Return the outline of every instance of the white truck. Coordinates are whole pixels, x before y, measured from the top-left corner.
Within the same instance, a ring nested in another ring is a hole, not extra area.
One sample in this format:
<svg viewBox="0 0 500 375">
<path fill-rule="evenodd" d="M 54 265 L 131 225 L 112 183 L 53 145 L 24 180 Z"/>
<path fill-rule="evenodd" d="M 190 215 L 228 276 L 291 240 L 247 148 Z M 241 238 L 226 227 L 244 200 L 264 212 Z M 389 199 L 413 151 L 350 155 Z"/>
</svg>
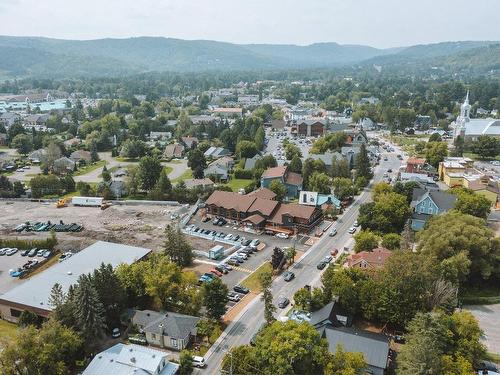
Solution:
<svg viewBox="0 0 500 375">
<path fill-rule="evenodd" d="M 77 206 L 97 207 L 101 206 L 103 202 L 103 198 L 99 197 L 72 197 L 72 205 Z"/>
</svg>

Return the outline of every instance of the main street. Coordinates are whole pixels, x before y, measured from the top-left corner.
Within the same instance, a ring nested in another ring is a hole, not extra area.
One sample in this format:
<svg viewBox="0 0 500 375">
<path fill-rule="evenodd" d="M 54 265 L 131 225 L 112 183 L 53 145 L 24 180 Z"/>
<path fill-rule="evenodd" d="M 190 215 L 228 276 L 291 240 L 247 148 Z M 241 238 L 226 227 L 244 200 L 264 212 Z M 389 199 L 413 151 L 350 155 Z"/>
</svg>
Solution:
<svg viewBox="0 0 500 375">
<path fill-rule="evenodd" d="M 324 236 L 309 249 L 291 269 L 297 276 L 290 282 L 285 282 L 282 276 L 277 277 L 273 282 L 272 289 L 275 305 L 278 298 L 285 295 L 292 302 L 294 293 L 305 285 L 319 286 L 321 273 L 316 267 L 319 262 L 335 248 L 339 249 L 338 257 L 341 255 L 345 246 L 351 249 L 353 244 L 352 236 L 347 231 L 357 219 L 360 205 L 367 202 L 371 199 L 371 190 L 369 186 L 360 194 L 349 208 L 339 218 L 335 225 L 339 233 L 334 237 Z M 194 373 L 219 374 L 223 357 L 231 348 L 249 343 L 252 337 L 264 323 L 264 305 L 259 296 L 243 309 L 239 315 L 226 329 L 206 354 L 205 359 L 208 366 L 203 370 L 198 370 Z M 382 161 L 374 170 L 374 178 L 372 184 L 379 182 L 383 179 L 383 174 L 390 168 L 396 173 L 402 163 L 396 156 L 401 151 L 395 148 L 395 152 L 390 154 L 382 154 Z M 286 309 L 278 309 L 275 315 L 283 317 L 286 313 Z M 383 161 L 384 156 L 388 157 L 388 161 Z"/>
</svg>

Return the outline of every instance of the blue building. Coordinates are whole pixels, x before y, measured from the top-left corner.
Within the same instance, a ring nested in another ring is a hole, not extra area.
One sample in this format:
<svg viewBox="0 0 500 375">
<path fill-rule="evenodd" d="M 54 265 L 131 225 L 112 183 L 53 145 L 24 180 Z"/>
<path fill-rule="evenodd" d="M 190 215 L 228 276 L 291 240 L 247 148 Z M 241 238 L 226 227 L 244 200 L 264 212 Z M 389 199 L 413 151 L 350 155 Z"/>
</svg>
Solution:
<svg viewBox="0 0 500 375">
<path fill-rule="evenodd" d="M 432 216 L 444 213 L 454 208 L 456 200 L 456 196 L 452 194 L 437 190 L 429 190 L 418 188 L 413 190 L 411 206 L 413 210 L 411 221 L 411 226 L 412 230 L 417 231 L 421 230 Z"/>
<path fill-rule="evenodd" d="M 272 182 L 276 180 L 280 181 L 286 188 L 287 192 L 286 197 L 287 200 L 294 199 L 298 197 L 299 193 L 302 189 L 303 180 L 300 174 L 289 171 L 287 166 L 280 166 L 267 169 L 261 176 L 261 187 L 269 188 Z"/>
</svg>

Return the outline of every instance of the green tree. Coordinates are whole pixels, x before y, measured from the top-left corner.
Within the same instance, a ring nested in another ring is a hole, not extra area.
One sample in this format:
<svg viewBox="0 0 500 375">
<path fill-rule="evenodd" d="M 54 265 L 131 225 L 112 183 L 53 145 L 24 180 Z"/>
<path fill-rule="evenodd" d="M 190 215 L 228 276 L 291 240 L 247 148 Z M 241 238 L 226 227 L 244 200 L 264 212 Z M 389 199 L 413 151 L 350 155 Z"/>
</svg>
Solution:
<svg viewBox="0 0 500 375">
<path fill-rule="evenodd" d="M 487 198 L 479 194 L 475 194 L 474 192 L 463 189 L 456 192 L 457 196 L 457 200 L 455 205 L 455 209 L 461 213 L 470 215 L 485 219 L 486 219 L 490 212 L 492 204 Z"/>
<path fill-rule="evenodd" d="M 165 236 L 164 253 L 169 259 L 180 267 L 185 267 L 191 264 L 193 259 L 192 247 L 186 239 L 184 235 L 179 228 L 175 228 L 171 225 L 167 225 L 165 229 Z"/>
<path fill-rule="evenodd" d="M 11 143 L 11 147 L 16 148 L 16 149 L 19 154 L 26 155 L 32 151 L 33 150 L 33 146 L 32 137 L 28 135 L 24 134 L 17 134 L 13 139 Z"/>
<path fill-rule="evenodd" d="M 191 169 L 193 172 L 193 177 L 196 178 L 203 178 L 203 172 L 205 168 L 206 170 L 206 160 L 204 154 L 199 148 L 195 148 L 188 153 L 188 165 Z"/>
<path fill-rule="evenodd" d="M 383 194 L 389 193 L 393 192 L 392 186 L 384 182 L 380 182 L 382 183 L 378 183 L 373 186 L 372 195 L 373 201 L 377 201 L 379 197 Z"/>
<path fill-rule="evenodd" d="M 212 319 L 218 320 L 225 314 L 226 310 L 226 305 L 228 301 L 228 288 L 218 277 L 210 282 L 204 283 L 202 289 L 203 303 L 207 310 L 207 316 Z"/>
<path fill-rule="evenodd" d="M 491 136 L 481 135 L 474 144 L 473 147 L 474 151 L 479 155 L 481 159 L 495 158 L 499 154 L 500 148 L 500 144 L 496 138 Z"/>
<path fill-rule="evenodd" d="M 338 177 L 333 179 L 333 187 L 335 196 L 340 200 L 343 201 L 353 196 L 355 192 L 353 184 L 351 180 L 352 179 L 346 178 Z"/>
<path fill-rule="evenodd" d="M 327 174 L 321 173 L 317 172 L 313 173 L 309 180 L 308 185 L 308 189 L 311 191 L 317 192 L 323 194 L 330 194 L 331 190 L 331 183 L 330 179 Z"/>
<path fill-rule="evenodd" d="M 307 158 L 303 163 L 302 173 L 303 181 L 303 186 L 308 186 L 310 176 L 315 172 L 322 173 L 326 173 L 327 171 L 326 167 L 323 161 L 319 160 L 315 160 L 311 158 Z"/>
<path fill-rule="evenodd" d="M 182 350 L 179 357 L 179 370 L 178 374 L 181 375 L 189 375 L 192 373 L 193 369 L 193 358 L 189 351 L 187 350 Z"/>
<path fill-rule="evenodd" d="M 349 314 L 353 315 L 357 313 L 360 307 L 359 290 L 356 286 L 359 282 L 368 277 L 360 269 L 350 269 L 342 268 L 338 271 L 333 267 L 328 267 L 322 276 L 323 288 L 323 297 L 325 302 L 331 301 L 335 296 L 339 296 L 339 305 Z"/>
<path fill-rule="evenodd" d="M 276 198 L 275 199 L 280 202 L 286 197 L 287 193 L 287 191 L 285 185 L 278 180 L 274 180 L 269 184 L 269 189 L 275 193 L 276 194 Z"/>
<path fill-rule="evenodd" d="M 360 374 L 367 366 L 363 354 L 358 352 L 347 352 L 343 349 L 342 345 L 338 344 L 335 353 L 331 355 L 327 363 L 326 367 L 324 371 L 324 375 L 349 375 Z"/>
<path fill-rule="evenodd" d="M 26 326 L 32 325 L 36 327 L 40 324 L 41 320 L 39 316 L 34 313 L 30 311 L 24 310 L 21 314 L 18 321 L 18 325 L 21 327 L 28 327 Z"/>
<path fill-rule="evenodd" d="M 386 193 L 379 196 L 376 202 L 371 202 L 361 205 L 360 208 L 358 219 L 359 224 L 365 229 L 384 234 L 389 233 L 400 233 L 411 214 L 410 207 L 406 199 L 406 197 L 396 193 Z"/>
<path fill-rule="evenodd" d="M 97 143 L 94 141 L 92 141 L 90 145 L 91 161 L 93 163 L 97 162 L 100 159 L 98 154 L 97 151 Z"/>
<path fill-rule="evenodd" d="M 363 230 L 359 232 L 354 236 L 355 241 L 355 245 L 354 249 L 356 253 L 363 251 L 371 251 L 376 248 L 381 240 L 379 236 L 369 230 Z"/>
<path fill-rule="evenodd" d="M 388 234 L 383 235 L 381 244 L 383 245 L 381 246 L 390 250 L 396 250 L 400 248 L 401 240 L 401 236 L 396 233 L 388 233 Z"/>
<path fill-rule="evenodd" d="M 291 160 L 289 167 L 290 172 L 299 173 L 299 175 L 302 171 L 302 162 L 299 156 L 295 155 Z"/>
<path fill-rule="evenodd" d="M 142 189 L 148 191 L 154 187 L 158 180 L 162 171 L 163 167 L 158 159 L 150 156 L 145 156 L 140 159 L 138 167 L 137 176 L 140 183 Z"/>
<path fill-rule="evenodd" d="M 345 158 L 341 158 L 337 161 L 337 157 L 334 156 L 332 162 L 332 177 L 337 178 L 335 177 L 350 178 L 351 174 L 349 169 L 349 165 L 346 159 Z"/>
<path fill-rule="evenodd" d="M 265 131 L 263 127 L 261 125 L 257 130 L 255 136 L 255 143 L 256 145 L 258 150 L 263 150 L 264 146 L 265 136 Z"/>
<path fill-rule="evenodd" d="M 285 151 L 285 155 L 287 160 L 291 160 L 295 157 L 299 157 L 300 158 L 302 157 L 302 153 L 299 147 L 296 145 L 292 143 L 288 143 L 284 145 Z"/>
<path fill-rule="evenodd" d="M 360 148 L 360 151 L 356 158 L 355 164 L 356 174 L 357 176 L 367 178 L 365 179 L 370 180 L 372 177 L 371 166 L 366 147 L 363 143 Z"/>
<path fill-rule="evenodd" d="M 258 152 L 258 150 L 257 146 L 255 142 L 244 140 L 242 140 L 237 143 L 236 148 L 236 154 L 240 159 L 243 158 L 251 158 L 255 156 Z"/>
<path fill-rule="evenodd" d="M 276 308 L 273 303 L 273 298 L 271 290 L 272 280 L 272 271 L 265 271 L 259 276 L 259 280 L 262 292 L 262 296 L 261 298 L 264 303 L 264 316 L 267 323 L 270 324 L 275 320 L 273 313 L 275 312 Z"/>
<path fill-rule="evenodd" d="M 446 142 L 428 142 L 427 145 L 425 155 L 426 161 L 431 165 L 436 168 L 438 167 L 439 163 L 443 161 L 448 154 L 448 147 Z"/>
<path fill-rule="evenodd" d="M 118 327 L 120 324 L 120 314 L 125 307 L 126 297 L 125 290 L 120 282 L 111 265 L 102 263 L 98 269 L 95 269 L 92 275 L 92 283 L 104 308 L 104 312 L 107 326 L 111 328 Z"/>
<path fill-rule="evenodd" d="M 111 181 L 111 175 L 106 166 L 104 164 L 101 175 L 104 182 L 108 182 Z"/>
<path fill-rule="evenodd" d="M 168 170 L 165 168 L 163 168 L 160 174 L 160 176 L 157 183 L 155 187 L 159 191 L 165 196 L 169 196 L 171 194 L 172 190 L 172 185 L 170 180 L 168 176 Z"/>
</svg>

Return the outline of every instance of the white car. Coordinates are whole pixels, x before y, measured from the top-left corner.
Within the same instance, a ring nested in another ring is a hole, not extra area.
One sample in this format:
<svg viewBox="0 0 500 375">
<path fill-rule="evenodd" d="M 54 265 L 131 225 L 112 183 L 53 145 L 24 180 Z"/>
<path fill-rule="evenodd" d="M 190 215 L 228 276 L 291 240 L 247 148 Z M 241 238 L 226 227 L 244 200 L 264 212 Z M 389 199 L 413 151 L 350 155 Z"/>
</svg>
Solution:
<svg viewBox="0 0 500 375">
<path fill-rule="evenodd" d="M 287 234 L 283 233 L 279 233 L 275 235 L 277 236 L 275 237 L 283 239 L 287 239 L 290 237 Z"/>
<path fill-rule="evenodd" d="M 354 234 L 356 231 L 356 227 L 351 227 L 350 229 L 349 227 L 348 233 L 350 234 Z"/>
<path fill-rule="evenodd" d="M 20 168 L 15 171 L 19 172 L 24 172 L 24 169 L 22 168 Z"/>
<path fill-rule="evenodd" d="M 206 367 L 206 363 L 203 357 L 197 356 L 193 356 L 193 358 L 192 362 L 193 366 L 198 368 L 202 368 Z"/>
</svg>

